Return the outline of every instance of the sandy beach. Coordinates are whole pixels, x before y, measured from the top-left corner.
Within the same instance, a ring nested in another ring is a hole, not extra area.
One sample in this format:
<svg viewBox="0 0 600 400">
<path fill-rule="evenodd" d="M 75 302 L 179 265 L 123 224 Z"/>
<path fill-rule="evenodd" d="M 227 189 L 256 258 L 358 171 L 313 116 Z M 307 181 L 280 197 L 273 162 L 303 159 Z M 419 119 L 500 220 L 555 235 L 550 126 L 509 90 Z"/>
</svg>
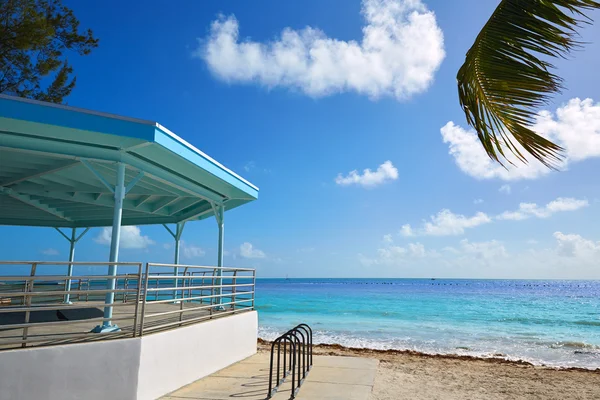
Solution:
<svg viewBox="0 0 600 400">
<path fill-rule="evenodd" d="M 480 359 L 471 357 L 430 355 L 407 351 L 385 351 L 347 348 L 335 345 L 316 345 L 313 354 L 375 358 L 381 360 L 375 382 L 372 400 L 397 400 L 401 399 L 422 400 L 442 399 L 447 400 L 531 399 L 556 400 L 574 399 L 583 400 L 600 399 L 600 369 L 594 371 L 579 369 L 559 369 L 536 366 L 523 362 L 513 362 L 500 359 Z M 270 350 L 268 342 L 259 340 L 259 352 L 266 352 Z"/>
</svg>

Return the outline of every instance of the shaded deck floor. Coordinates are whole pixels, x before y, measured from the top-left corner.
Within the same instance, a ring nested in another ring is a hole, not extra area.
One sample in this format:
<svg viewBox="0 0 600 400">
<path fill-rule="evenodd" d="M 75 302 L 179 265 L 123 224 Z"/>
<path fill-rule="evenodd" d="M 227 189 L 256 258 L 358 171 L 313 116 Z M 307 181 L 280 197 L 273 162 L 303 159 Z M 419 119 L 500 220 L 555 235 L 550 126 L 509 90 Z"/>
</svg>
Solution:
<svg viewBox="0 0 600 400">
<path fill-rule="evenodd" d="M 375 359 L 368 359 L 356 357 L 322 356 L 314 356 L 313 366 L 296 397 L 297 400 L 369 400 L 372 391 L 379 361 Z M 269 354 L 265 353 L 258 354 L 184 387 L 162 398 L 161 400 L 181 400 L 186 399 L 209 400 L 230 400 L 234 399 L 255 400 L 265 400 L 268 391 L 269 371 Z M 285 400 L 290 398 L 291 392 L 291 383 L 289 378 L 272 398 L 274 400 Z"/>
<path fill-rule="evenodd" d="M 136 303 L 118 303 L 113 309 L 113 317 L 116 319 L 123 318 L 127 319 L 113 321 L 121 328 L 120 332 L 98 334 L 89 332 L 102 322 L 98 321 L 90 321 L 90 319 L 103 317 L 104 302 L 82 302 L 77 305 L 85 304 L 87 308 L 77 308 L 46 311 L 39 311 L 31 312 L 30 323 L 51 323 L 62 322 L 59 324 L 34 327 L 28 328 L 28 338 L 33 341 L 27 344 L 27 347 L 53 345 L 132 337 L 135 318 Z M 146 315 L 144 322 L 144 334 L 170 329 L 182 325 L 198 322 L 189 320 L 198 318 L 201 322 L 203 318 L 210 319 L 233 314 L 231 307 L 226 307 L 221 310 L 209 309 L 193 310 L 184 314 L 180 321 L 179 313 L 149 318 L 149 314 L 154 314 L 179 310 L 183 307 L 181 303 L 163 303 L 157 304 L 147 303 L 145 311 Z M 22 340 L 23 328 L 7 329 L 0 329 L 0 350 L 20 348 L 21 344 L 4 344 L 9 341 Z M 4 313 L 0 309 L 0 325 L 22 324 L 25 320 L 25 312 Z M 183 304 L 184 309 L 197 307 L 201 304 L 188 302 Z M 175 324 L 164 328 L 159 326 L 171 323 Z M 236 312 L 243 312 L 244 308 L 236 308 Z M 141 302 L 137 316 L 141 315 Z M 65 307 L 61 303 L 56 306 Z M 138 317 L 137 323 L 139 327 L 140 321 Z"/>
</svg>

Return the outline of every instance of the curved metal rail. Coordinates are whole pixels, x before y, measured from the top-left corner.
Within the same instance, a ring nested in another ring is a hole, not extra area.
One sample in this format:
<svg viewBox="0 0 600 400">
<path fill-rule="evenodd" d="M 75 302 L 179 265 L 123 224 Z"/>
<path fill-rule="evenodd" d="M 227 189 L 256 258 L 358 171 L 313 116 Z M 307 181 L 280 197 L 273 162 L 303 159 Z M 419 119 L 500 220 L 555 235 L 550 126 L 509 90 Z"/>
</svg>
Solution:
<svg viewBox="0 0 600 400">
<path fill-rule="evenodd" d="M 273 341 L 271 348 L 270 363 L 269 385 L 267 399 L 269 399 L 276 394 L 280 386 L 286 381 L 287 377 L 291 374 L 291 394 L 290 399 L 294 399 L 298 392 L 313 364 L 313 350 L 312 329 L 306 324 L 302 323 L 291 329 Z M 274 371 L 275 348 L 277 347 L 277 358 L 276 371 Z M 287 358 L 289 348 L 289 363 Z M 276 380 L 273 379 L 276 374 Z M 282 343 L 283 345 L 283 354 L 282 351 Z"/>
</svg>

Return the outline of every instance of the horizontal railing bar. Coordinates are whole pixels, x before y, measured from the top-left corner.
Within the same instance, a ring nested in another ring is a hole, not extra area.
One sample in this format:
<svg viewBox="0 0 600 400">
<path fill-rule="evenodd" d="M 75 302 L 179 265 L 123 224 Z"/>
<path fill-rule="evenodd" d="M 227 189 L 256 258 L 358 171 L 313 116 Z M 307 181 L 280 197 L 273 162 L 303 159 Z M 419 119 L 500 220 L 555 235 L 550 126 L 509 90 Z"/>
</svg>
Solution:
<svg viewBox="0 0 600 400">
<path fill-rule="evenodd" d="M 194 290 L 205 289 L 218 288 L 237 287 L 254 286 L 253 282 L 248 284 L 225 285 L 195 286 L 172 287 L 162 288 L 147 288 L 146 290 L 147 292 L 168 291 Z"/>
<path fill-rule="evenodd" d="M 199 296 L 179 298 L 172 298 L 164 300 L 147 300 L 145 304 L 149 305 L 155 304 L 172 303 L 175 301 L 185 301 L 205 299 L 213 298 L 226 297 L 231 297 L 235 294 L 231 293 L 227 293 L 225 294 L 215 295 L 203 296 Z M 250 292 L 238 292 L 234 295 L 237 297 L 240 296 L 244 293 L 253 294 L 254 291 Z"/>
<path fill-rule="evenodd" d="M 15 340 L 2 340 L 5 338 L 0 338 L 0 346 L 12 344 L 32 343 L 36 343 L 48 341 L 60 341 L 63 339 L 67 340 L 71 339 L 84 338 L 91 336 L 99 337 L 97 332 L 88 332 L 66 333 L 46 335 L 32 335 L 25 339 L 20 338 Z M 102 333 L 102 337 L 113 336 L 128 336 L 133 334 L 133 330 L 131 326 L 126 328 L 123 328 L 119 331 Z"/>
<path fill-rule="evenodd" d="M 177 321 L 160 325 L 149 327 L 144 329 L 144 332 L 155 330 L 175 325 L 184 325 L 193 322 L 206 319 L 213 319 L 226 314 L 230 314 L 234 313 L 247 311 L 246 307 L 241 309 L 234 310 L 228 311 L 220 311 L 215 314 L 198 317 L 180 321 Z"/>
<path fill-rule="evenodd" d="M 29 312 L 40 311 L 53 311 L 74 309 L 97 308 L 104 308 L 107 303 L 93 302 L 87 302 L 84 301 L 80 302 L 75 302 L 71 305 L 67 305 L 63 304 L 54 306 L 45 304 L 39 305 L 33 305 L 30 307 L 23 307 L 19 305 L 15 306 L 0 307 L 0 313 L 22 312 L 31 311 Z M 133 302 L 134 305 L 136 303 L 133 299 L 129 302 L 125 303 L 119 302 L 111 304 L 111 307 L 131 307 Z"/>
<path fill-rule="evenodd" d="M 142 264 L 138 262 L 79 262 L 75 261 L 71 262 L 67 261 L 59 261 L 55 262 L 49 261 L 0 261 L 0 265 L 30 265 L 34 264 L 38 265 L 58 265 L 91 266 L 106 266 L 110 265 L 123 266 L 138 266 Z"/>
<path fill-rule="evenodd" d="M 221 306 L 234 305 L 241 303 L 245 303 L 253 301 L 252 299 L 246 299 L 248 300 L 234 301 L 236 302 L 223 303 L 211 305 L 207 305 L 196 307 L 186 308 L 178 310 L 162 312 L 158 313 L 150 314 L 146 314 L 145 318 L 149 318 L 161 316 L 175 314 L 183 314 L 187 312 L 190 312 L 198 310 L 214 308 Z"/>
<path fill-rule="evenodd" d="M 133 275 L 129 274 L 127 275 L 81 275 L 83 276 L 75 275 L 71 276 L 63 275 L 51 275 L 19 276 L 0 276 L 0 281 L 44 281 L 55 280 L 59 281 L 70 280 L 75 281 L 81 279 L 95 280 L 97 279 L 101 280 L 112 279 L 131 279 L 134 277 L 138 278 L 137 274 Z"/>
<path fill-rule="evenodd" d="M 206 269 L 220 270 L 243 271 L 254 271 L 254 269 L 246 268 L 225 267 L 207 266 L 199 266 L 179 264 L 171 264 L 151 263 L 146 264 L 150 267 L 168 267 L 172 268 L 176 267 L 181 268 Z"/>
<path fill-rule="evenodd" d="M 90 290 L 82 290 L 60 291 L 43 291 L 39 292 L 35 291 L 31 292 L 6 292 L 0 293 L 0 297 L 12 297 L 35 296 L 41 296 L 43 295 L 48 296 L 70 294 L 88 294 L 91 296 L 95 294 L 118 293 L 131 293 L 132 295 L 137 294 L 137 288 L 133 288 L 129 289 L 106 289 L 102 290 L 98 289 Z"/>
<path fill-rule="evenodd" d="M 131 320 L 133 317 L 114 317 L 110 318 L 96 317 L 98 318 L 93 318 L 78 320 L 56 321 L 47 322 L 31 323 L 2 325 L 0 325 L 0 329 L 9 329 L 32 328 L 49 326 L 60 325 L 70 325 L 92 322 L 98 322 L 118 320 Z"/>
<path fill-rule="evenodd" d="M 181 280 L 183 279 L 194 280 L 198 280 L 212 278 L 231 279 L 235 278 L 240 279 L 251 279 L 255 278 L 251 275 L 230 275 L 232 276 L 225 275 L 217 276 L 219 275 L 201 276 L 175 275 L 163 276 L 153 275 L 149 275 L 149 280 L 154 279 L 158 280 L 163 279 L 177 279 Z"/>
</svg>

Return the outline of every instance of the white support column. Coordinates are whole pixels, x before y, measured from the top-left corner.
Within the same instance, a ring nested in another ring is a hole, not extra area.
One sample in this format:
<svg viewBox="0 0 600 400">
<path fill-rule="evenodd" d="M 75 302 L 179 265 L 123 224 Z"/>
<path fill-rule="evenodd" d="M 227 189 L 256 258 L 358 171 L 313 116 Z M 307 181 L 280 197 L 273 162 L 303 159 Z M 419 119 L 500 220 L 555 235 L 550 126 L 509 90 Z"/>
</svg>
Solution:
<svg viewBox="0 0 600 400">
<path fill-rule="evenodd" d="M 124 182 L 125 174 L 125 166 L 122 162 L 117 164 L 117 181 L 114 190 L 114 196 L 115 202 L 114 209 L 109 262 L 114 263 L 118 262 L 120 234 L 121 232 L 122 208 L 125 195 L 125 186 Z M 114 291 L 106 294 L 105 300 L 104 317 L 108 319 L 104 321 L 100 331 L 106 332 L 109 331 L 115 331 L 119 329 L 117 325 L 112 325 L 110 319 L 112 315 L 114 299 Z M 109 265 L 108 271 L 108 275 L 117 277 L 117 265 Z M 116 279 L 112 278 L 107 281 L 107 290 L 114 290 L 116 287 Z"/>
<path fill-rule="evenodd" d="M 216 279 L 216 286 L 220 286 L 222 283 L 222 279 L 220 278 L 222 275 L 222 269 L 224 262 L 224 207 L 222 203 L 216 206 L 215 212 L 215 216 L 217 221 L 218 227 L 218 256 L 217 265 L 219 268 L 217 271 L 217 276 L 220 277 Z M 218 287 L 215 293 L 217 295 L 215 304 L 217 304 L 219 309 L 223 307 L 219 305 L 222 303 L 222 299 L 220 296 L 222 293 L 221 287 Z"/>
<path fill-rule="evenodd" d="M 72 228 L 70 243 L 70 247 L 69 260 L 68 270 L 67 274 L 69 279 L 67 280 L 66 289 L 67 294 L 65 296 L 64 301 L 66 304 L 70 304 L 70 298 L 71 282 L 71 278 L 73 274 L 73 266 L 72 262 L 74 261 L 75 250 L 76 236 L 76 228 Z"/>
<path fill-rule="evenodd" d="M 176 229 L 174 233 L 166 224 L 162 224 L 165 228 L 173 237 L 175 241 L 174 262 L 175 265 L 180 264 L 180 241 L 185 224 L 185 221 L 176 223 Z M 174 270 L 174 276 L 176 276 L 175 281 L 175 289 L 173 293 L 173 298 L 176 299 L 177 297 L 177 291 L 179 280 L 178 276 L 179 272 L 179 268 L 175 266 Z M 183 298 L 183 291 L 182 296 Z"/>
<path fill-rule="evenodd" d="M 76 228 L 71 228 L 71 237 L 68 236 L 58 228 L 54 228 L 64 237 L 68 240 L 70 244 L 69 261 L 67 274 L 68 280 L 67 278 L 65 290 L 67 293 L 64 297 L 64 304 L 71 304 L 70 297 L 71 284 L 72 284 L 71 278 L 73 274 L 73 264 L 75 252 L 75 244 L 88 232 L 90 228 L 86 228 L 79 236 L 76 236 Z"/>
</svg>

